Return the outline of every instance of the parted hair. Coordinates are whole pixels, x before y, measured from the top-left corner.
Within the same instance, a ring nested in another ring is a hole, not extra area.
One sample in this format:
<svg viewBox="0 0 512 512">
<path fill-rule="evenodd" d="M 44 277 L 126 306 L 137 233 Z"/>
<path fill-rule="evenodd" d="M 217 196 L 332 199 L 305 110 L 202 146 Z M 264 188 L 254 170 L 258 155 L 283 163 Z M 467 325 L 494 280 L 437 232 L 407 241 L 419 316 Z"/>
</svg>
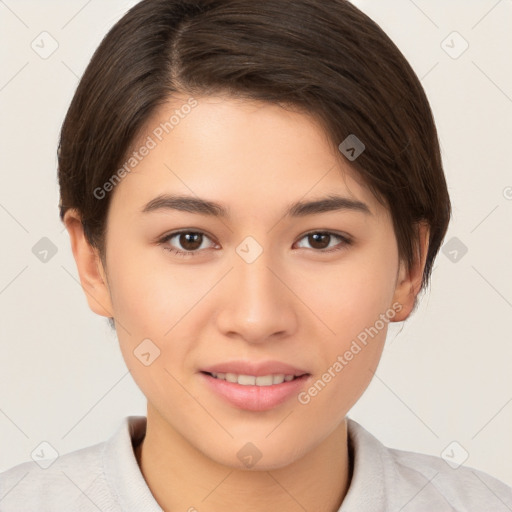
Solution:
<svg viewBox="0 0 512 512">
<path fill-rule="evenodd" d="M 69 207 L 79 211 L 87 240 L 104 258 L 107 213 L 112 192 L 100 200 L 93 191 L 108 181 L 122 163 L 135 139 L 154 112 L 176 94 L 193 96 L 218 95 L 268 102 L 309 114 L 317 120 L 335 150 L 350 135 L 356 135 L 366 149 L 351 162 L 338 150 L 337 155 L 347 163 L 391 214 L 400 257 L 410 267 L 417 257 L 418 223 L 425 222 L 429 225 L 429 246 L 421 286 L 428 284 L 434 259 L 444 238 L 451 215 L 450 201 L 443 169 L 437 132 L 430 106 L 419 79 L 400 50 L 377 24 L 347 0 L 143 0 L 130 9 L 110 30 L 96 50 L 81 79 L 62 125 L 58 153 L 58 172 L 61 221 Z"/>
</svg>

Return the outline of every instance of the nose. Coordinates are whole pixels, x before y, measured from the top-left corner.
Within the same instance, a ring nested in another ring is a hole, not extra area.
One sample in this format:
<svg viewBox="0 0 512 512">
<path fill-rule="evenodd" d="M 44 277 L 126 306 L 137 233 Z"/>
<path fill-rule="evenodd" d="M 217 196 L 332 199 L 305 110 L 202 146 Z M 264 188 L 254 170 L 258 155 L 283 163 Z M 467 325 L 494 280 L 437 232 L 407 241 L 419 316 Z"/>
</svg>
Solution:
<svg viewBox="0 0 512 512">
<path fill-rule="evenodd" d="M 217 315 L 217 327 L 225 336 L 233 338 L 240 338 L 252 344 L 275 340 L 293 335 L 297 327 L 298 312 L 296 309 L 299 302 L 292 291 L 294 286 L 287 283 L 286 272 L 280 271 L 280 267 L 271 261 L 264 250 L 256 261 L 249 263 L 240 258 L 234 262 L 234 267 L 227 277 L 229 284 L 223 288 L 223 295 L 220 299 L 221 308 Z"/>
</svg>

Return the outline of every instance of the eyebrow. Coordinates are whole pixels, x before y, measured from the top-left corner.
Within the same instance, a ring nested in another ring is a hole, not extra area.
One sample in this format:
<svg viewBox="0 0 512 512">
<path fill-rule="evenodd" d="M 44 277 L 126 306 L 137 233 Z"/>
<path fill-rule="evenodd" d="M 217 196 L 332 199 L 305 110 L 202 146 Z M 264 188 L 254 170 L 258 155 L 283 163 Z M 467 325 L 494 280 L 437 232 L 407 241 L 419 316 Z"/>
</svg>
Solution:
<svg viewBox="0 0 512 512">
<path fill-rule="evenodd" d="M 174 210 L 220 218 L 228 218 L 229 214 L 227 209 L 219 203 L 196 197 L 168 194 L 161 194 L 150 201 L 142 208 L 141 212 L 146 213 L 164 210 Z M 363 202 L 338 195 L 331 194 L 326 197 L 310 201 L 298 201 L 289 205 L 284 214 L 285 216 L 298 217 L 303 217 L 309 215 L 335 211 L 355 211 L 370 215 L 372 214 L 370 208 Z"/>
</svg>

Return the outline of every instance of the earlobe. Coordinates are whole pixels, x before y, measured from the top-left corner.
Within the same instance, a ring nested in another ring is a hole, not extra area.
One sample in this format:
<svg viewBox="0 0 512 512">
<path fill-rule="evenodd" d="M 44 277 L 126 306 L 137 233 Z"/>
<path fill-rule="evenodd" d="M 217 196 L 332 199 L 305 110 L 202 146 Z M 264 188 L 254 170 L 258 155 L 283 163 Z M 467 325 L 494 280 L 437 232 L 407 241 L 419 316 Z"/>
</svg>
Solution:
<svg viewBox="0 0 512 512">
<path fill-rule="evenodd" d="M 86 238 L 79 213 L 74 209 L 70 209 L 66 213 L 63 221 L 70 237 L 71 247 L 77 267 L 81 284 L 86 296 L 90 309 L 98 315 L 108 317 L 113 317 L 113 310 L 105 272 L 99 254 L 98 250 L 90 245 Z"/>
<path fill-rule="evenodd" d="M 404 261 L 400 261 L 400 265 L 397 278 L 393 303 L 398 302 L 402 307 L 393 320 L 396 322 L 406 320 L 416 307 L 417 301 L 417 297 L 422 287 L 423 275 L 429 243 L 429 226 L 425 223 L 420 223 L 417 225 L 418 233 L 418 242 L 415 260 L 410 270 Z"/>
</svg>

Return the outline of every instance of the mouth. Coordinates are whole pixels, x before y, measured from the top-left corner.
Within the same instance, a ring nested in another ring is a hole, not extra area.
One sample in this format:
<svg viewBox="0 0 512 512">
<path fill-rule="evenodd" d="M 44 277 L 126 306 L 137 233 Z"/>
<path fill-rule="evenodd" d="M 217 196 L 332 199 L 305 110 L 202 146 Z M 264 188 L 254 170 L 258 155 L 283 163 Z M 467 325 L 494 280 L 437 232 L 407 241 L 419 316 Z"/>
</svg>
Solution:
<svg viewBox="0 0 512 512">
<path fill-rule="evenodd" d="M 260 386 L 262 387 L 276 385 L 285 382 L 289 382 L 301 377 L 303 375 L 283 374 L 253 375 L 217 372 L 202 372 L 216 379 L 227 381 L 227 382 L 239 384 L 245 386 Z"/>
<path fill-rule="evenodd" d="M 288 365 L 270 363 L 257 366 L 244 363 L 236 364 L 231 363 L 200 371 L 199 376 L 210 391 L 223 402 L 242 410 L 258 412 L 268 411 L 293 400 L 307 384 L 312 376 L 311 374 Z"/>
</svg>

